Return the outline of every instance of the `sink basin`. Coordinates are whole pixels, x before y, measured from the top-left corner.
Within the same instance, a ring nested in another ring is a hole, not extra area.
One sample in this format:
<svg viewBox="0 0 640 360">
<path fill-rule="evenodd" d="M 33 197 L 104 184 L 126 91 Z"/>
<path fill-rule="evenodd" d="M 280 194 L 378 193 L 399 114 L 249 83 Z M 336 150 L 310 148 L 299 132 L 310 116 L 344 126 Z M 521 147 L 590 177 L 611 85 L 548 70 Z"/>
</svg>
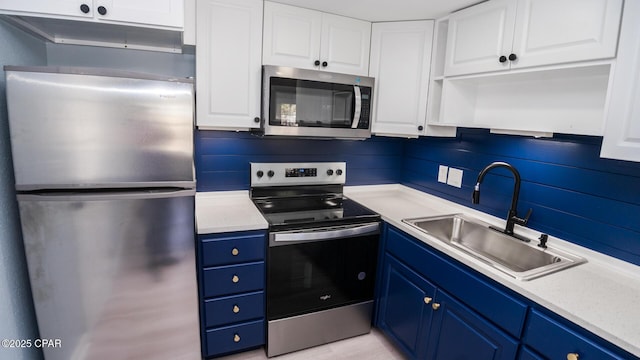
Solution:
<svg viewBox="0 0 640 360">
<path fill-rule="evenodd" d="M 488 224 L 461 214 L 453 214 L 434 217 L 403 219 L 402 221 L 435 238 L 470 255 L 519 280 L 528 280 L 555 272 L 586 262 L 584 258 L 550 247 L 544 249 L 537 247 L 538 241 L 530 243 L 517 239 L 489 226 Z"/>
</svg>

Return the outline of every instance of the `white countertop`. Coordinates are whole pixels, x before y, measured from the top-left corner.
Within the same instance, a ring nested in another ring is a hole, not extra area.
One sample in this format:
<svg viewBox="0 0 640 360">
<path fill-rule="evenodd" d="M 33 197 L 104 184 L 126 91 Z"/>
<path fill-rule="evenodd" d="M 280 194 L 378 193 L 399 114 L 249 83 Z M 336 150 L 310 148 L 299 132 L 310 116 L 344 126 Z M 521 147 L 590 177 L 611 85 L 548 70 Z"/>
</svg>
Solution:
<svg viewBox="0 0 640 360">
<path fill-rule="evenodd" d="M 403 218 L 409 218 L 459 213 L 463 213 L 503 228 L 506 221 L 475 210 L 401 185 L 394 184 L 366 186 L 344 187 L 346 196 L 379 213 L 385 221 L 496 281 L 639 357 L 640 354 L 640 267 L 602 254 L 550 236 L 548 242 L 550 247 L 568 251 L 586 258 L 589 262 L 529 281 L 517 280 L 430 236 L 402 222 Z M 536 239 L 540 232 L 517 226 L 516 232 Z"/>
<path fill-rule="evenodd" d="M 446 200 L 397 184 L 387 185 L 355 186 L 343 188 L 346 196 L 379 213 L 385 221 L 494 280 L 635 355 L 640 357 L 640 285 L 640 267 L 622 261 L 550 236 L 548 242 L 550 247 L 568 251 L 586 258 L 588 262 L 565 270 L 528 281 L 517 280 L 454 248 L 450 247 L 401 221 L 406 218 L 463 213 L 500 227 L 504 227 L 504 220 Z M 202 192 L 196 194 L 196 221 L 198 234 L 267 229 L 268 223 L 250 200 L 248 191 Z M 536 239 L 540 233 L 527 228 L 516 226 L 516 232 Z"/>
<path fill-rule="evenodd" d="M 200 192 L 196 193 L 195 205 L 196 223 L 197 233 L 202 234 L 265 229 L 269 228 L 267 222 L 250 199 L 248 191 L 224 191 L 220 192 Z"/>
</svg>

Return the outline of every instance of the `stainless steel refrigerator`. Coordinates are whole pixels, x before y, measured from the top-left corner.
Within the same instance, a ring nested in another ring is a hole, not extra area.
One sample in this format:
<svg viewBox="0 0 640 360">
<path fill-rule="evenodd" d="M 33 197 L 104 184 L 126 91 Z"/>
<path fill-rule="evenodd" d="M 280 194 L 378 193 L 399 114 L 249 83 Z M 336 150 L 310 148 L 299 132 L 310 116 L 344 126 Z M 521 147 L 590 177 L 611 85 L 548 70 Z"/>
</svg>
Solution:
<svg viewBox="0 0 640 360">
<path fill-rule="evenodd" d="M 82 68 L 39 68 L 5 67 L 10 134 L 16 186 L 24 243 L 40 338 L 53 341 L 43 349 L 46 359 L 201 359 L 194 239 L 193 84 L 188 80 Z"/>
</svg>

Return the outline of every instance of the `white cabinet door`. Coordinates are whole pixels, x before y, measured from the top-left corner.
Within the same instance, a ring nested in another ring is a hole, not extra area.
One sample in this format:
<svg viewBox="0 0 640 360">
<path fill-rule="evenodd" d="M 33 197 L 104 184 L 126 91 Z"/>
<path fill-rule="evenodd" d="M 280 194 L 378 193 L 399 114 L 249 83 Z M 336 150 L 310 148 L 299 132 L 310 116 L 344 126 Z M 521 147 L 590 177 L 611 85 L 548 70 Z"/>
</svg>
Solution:
<svg viewBox="0 0 640 360">
<path fill-rule="evenodd" d="M 640 162 L 640 25 L 640 1 L 629 0 L 625 2 L 617 61 L 615 66 L 612 87 L 609 94 L 610 98 L 601 153 L 601 157 Z"/>
<path fill-rule="evenodd" d="M 93 0 L 3 0 L 0 4 L 0 9 L 4 12 L 26 12 L 36 14 L 56 16 L 58 15 L 63 16 L 86 17 L 90 18 L 93 17 Z"/>
<path fill-rule="evenodd" d="M 369 75 L 375 78 L 374 101 L 372 132 L 377 133 L 413 137 L 424 134 L 426 118 L 426 112 L 434 21 L 410 21 L 406 22 L 374 23 L 372 27 L 371 66 Z"/>
<path fill-rule="evenodd" d="M 363 21 L 277 3 L 266 1 L 264 7 L 263 65 L 286 66 L 307 69 L 325 70 L 333 72 L 364 75 L 368 74 L 371 23 Z"/>
<path fill-rule="evenodd" d="M 330 14 L 323 14 L 322 19 L 322 25 L 320 55 L 321 67 L 325 70 L 333 72 L 343 73 L 366 76 L 369 69 L 369 56 L 371 33 L 371 23 L 363 21 Z"/>
<path fill-rule="evenodd" d="M 196 112 L 196 124 L 201 128 L 244 129 L 259 127 L 260 107 L 261 81 L 261 53 L 263 0 L 198 0 L 196 4 L 197 18 L 196 41 L 196 89 L 197 93 Z"/>
<path fill-rule="evenodd" d="M 129 25 L 130 24 L 154 27 L 182 29 L 184 24 L 184 0 L 27 0 L 7 0 L 0 3 L 0 10 L 5 13 L 15 13 L 21 15 L 29 15 L 64 19 L 98 21 Z"/>
<path fill-rule="evenodd" d="M 288 66 L 306 69 L 316 69 L 315 61 L 320 61 L 320 47 L 322 14 L 316 11 L 270 2 L 264 2 L 264 21 L 263 64 L 267 65 Z"/>
<path fill-rule="evenodd" d="M 519 0 L 518 5 L 516 23 L 512 53 L 517 54 L 517 60 L 511 62 L 511 68 L 553 64 L 577 61 L 602 59 L 615 57 L 619 24 L 623 0 Z"/>
<path fill-rule="evenodd" d="M 156 26 L 176 28 L 183 28 L 184 22 L 184 4 L 183 0 L 94 0 L 94 14 L 95 18 L 101 21 L 134 23 L 136 24 Z"/>
<path fill-rule="evenodd" d="M 500 63 L 500 56 L 509 56 L 512 44 L 517 5 L 514 0 L 492 0 L 454 13 L 450 16 L 449 21 L 444 75 L 448 76 L 508 69 L 509 65 L 508 59 Z"/>
</svg>

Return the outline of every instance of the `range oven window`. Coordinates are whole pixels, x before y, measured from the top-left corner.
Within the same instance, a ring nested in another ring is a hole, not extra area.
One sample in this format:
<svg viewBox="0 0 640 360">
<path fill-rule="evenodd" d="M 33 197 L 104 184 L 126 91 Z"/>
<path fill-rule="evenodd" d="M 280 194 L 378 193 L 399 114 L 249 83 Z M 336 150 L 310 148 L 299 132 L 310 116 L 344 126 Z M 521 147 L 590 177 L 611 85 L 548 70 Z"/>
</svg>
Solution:
<svg viewBox="0 0 640 360">
<path fill-rule="evenodd" d="M 377 264 L 378 234 L 361 236 L 270 247 L 268 255 L 267 288 L 267 313 L 268 321 L 356 303 L 373 299 L 375 274 Z"/>
<path fill-rule="evenodd" d="M 269 124 L 275 126 L 323 127 L 328 128 L 350 128 L 353 122 L 355 103 L 354 86 L 314 81 L 271 77 L 270 82 L 270 105 Z M 368 94 L 369 89 L 364 87 Z"/>
</svg>

